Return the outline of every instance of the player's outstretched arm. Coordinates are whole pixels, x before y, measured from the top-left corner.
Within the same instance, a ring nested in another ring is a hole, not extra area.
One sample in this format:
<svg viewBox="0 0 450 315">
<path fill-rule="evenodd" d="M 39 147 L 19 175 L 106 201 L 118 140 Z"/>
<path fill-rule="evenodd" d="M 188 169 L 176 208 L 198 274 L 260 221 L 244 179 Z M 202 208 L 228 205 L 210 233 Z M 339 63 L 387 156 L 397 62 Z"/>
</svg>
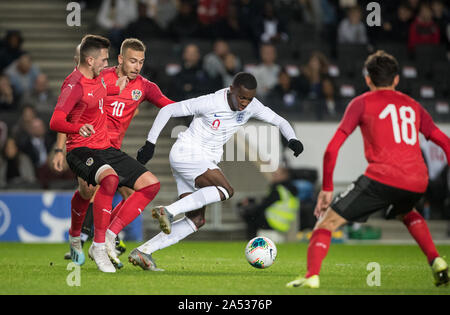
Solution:
<svg viewBox="0 0 450 315">
<path fill-rule="evenodd" d="M 159 87 L 155 83 L 151 82 L 144 78 L 143 80 L 144 86 L 145 95 L 147 100 L 148 101 L 159 108 L 162 108 L 175 102 L 168 98 L 161 92 L 161 91 Z"/>
<path fill-rule="evenodd" d="M 319 195 L 314 213 L 317 218 L 320 218 L 330 205 L 332 199 L 334 187 L 333 186 L 333 174 L 339 150 L 347 138 L 355 129 L 359 124 L 361 118 L 364 111 L 365 104 L 362 97 L 357 97 L 351 101 L 347 107 L 343 117 L 337 130 L 328 145 L 325 152 L 323 162 L 323 172 L 322 189 Z"/>
<path fill-rule="evenodd" d="M 439 129 L 434 123 L 431 117 L 427 111 L 421 107 L 421 120 L 420 131 L 427 139 L 432 141 L 443 149 L 446 155 L 447 162 L 450 166 L 450 138 Z"/>
<path fill-rule="evenodd" d="M 347 135 L 342 129 L 338 128 L 338 129 L 330 142 L 327 147 L 324 155 L 323 164 L 323 173 L 322 188 L 319 194 L 314 212 L 314 214 L 317 218 L 321 217 L 330 205 L 332 200 L 334 187 L 333 186 L 333 174 L 339 150 L 342 145 L 345 141 L 347 137 Z"/>
<path fill-rule="evenodd" d="M 274 118 L 271 123 L 273 125 L 278 127 L 281 133 L 285 138 L 288 142 L 288 147 L 294 152 L 294 156 L 297 157 L 303 152 L 304 148 L 304 147 L 301 141 L 297 138 L 294 130 L 288 121 L 280 116 L 276 114 L 275 114 Z"/>
<path fill-rule="evenodd" d="M 161 132 L 164 128 L 171 117 L 181 117 L 195 114 L 188 110 L 188 106 L 186 106 L 188 101 L 182 101 L 184 102 L 174 103 L 170 104 L 164 107 L 159 111 L 157 116 L 148 134 L 147 141 L 156 144 L 158 138 Z"/>
<path fill-rule="evenodd" d="M 265 106 L 261 103 L 259 103 L 259 107 L 255 113 L 253 117 L 262 121 L 264 121 L 279 128 L 280 131 L 286 140 L 288 140 L 288 147 L 294 152 L 294 156 L 297 157 L 303 152 L 304 148 L 303 144 L 298 139 L 296 135 L 294 130 L 288 121 L 277 114 L 269 108 Z"/>
<path fill-rule="evenodd" d="M 178 103 L 173 103 L 168 105 L 164 107 L 159 111 L 157 116 L 148 134 L 147 140 L 143 146 L 138 150 L 137 155 L 137 160 L 141 163 L 145 165 L 153 156 L 157 140 L 161 132 L 164 128 L 171 117 L 178 117 L 189 116 L 195 113 L 191 111 L 190 100 L 189 100 Z"/>
</svg>

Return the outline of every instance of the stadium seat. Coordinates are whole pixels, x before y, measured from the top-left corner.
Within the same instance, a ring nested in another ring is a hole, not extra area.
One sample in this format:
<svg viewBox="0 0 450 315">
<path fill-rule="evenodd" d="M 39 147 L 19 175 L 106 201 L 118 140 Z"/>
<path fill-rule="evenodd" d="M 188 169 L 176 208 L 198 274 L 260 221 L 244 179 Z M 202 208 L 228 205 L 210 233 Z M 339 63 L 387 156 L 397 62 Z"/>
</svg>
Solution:
<svg viewBox="0 0 450 315">
<path fill-rule="evenodd" d="M 440 61 L 433 63 L 431 77 L 435 85 L 435 86 L 443 97 L 449 98 L 450 96 L 450 63 L 447 61 Z"/>
<path fill-rule="evenodd" d="M 432 117 L 435 120 L 441 121 L 450 119 L 450 105 L 448 99 L 439 99 L 435 100 L 425 99 L 418 99 L 418 101 Z"/>
<path fill-rule="evenodd" d="M 377 45 L 376 49 L 379 50 L 383 50 L 388 53 L 394 56 L 399 62 L 408 60 L 409 59 L 409 55 L 407 47 L 407 45 L 403 43 L 387 42 L 382 42 Z"/>
<path fill-rule="evenodd" d="M 415 53 L 414 57 L 421 76 L 424 76 L 429 79 L 433 77 L 432 71 L 434 63 L 442 61 L 446 61 L 446 48 L 442 45 L 417 45 L 415 49 Z"/>
<path fill-rule="evenodd" d="M 150 65 L 159 69 L 163 69 L 166 63 L 172 62 L 179 61 L 181 57 L 177 55 L 176 46 L 174 42 L 166 40 L 154 40 L 145 43 L 147 47 L 146 56 L 146 64 L 149 63 Z"/>
<path fill-rule="evenodd" d="M 165 40 L 155 39 L 156 40 L 146 41 L 145 43 L 149 52 L 152 53 L 154 52 L 159 54 L 163 52 L 167 53 L 168 52 L 172 52 L 175 43 L 173 41 L 169 40 Z"/>
<path fill-rule="evenodd" d="M 314 25 L 307 24 L 303 23 L 298 23 L 292 22 L 289 27 L 289 31 L 291 38 L 292 42 L 301 43 L 299 44 L 314 42 L 318 40 L 318 35 L 319 35 L 316 30 Z"/>
<path fill-rule="evenodd" d="M 402 77 L 400 77 L 399 85 L 397 86 L 397 90 L 408 95 L 411 95 L 412 85 L 412 81 L 410 80 L 405 79 Z"/>
<path fill-rule="evenodd" d="M 415 59 L 418 61 L 422 60 L 426 60 L 432 62 L 438 61 L 442 61 L 446 60 L 446 49 L 444 45 L 434 45 L 420 44 L 422 45 L 417 45 L 415 48 Z"/>
<path fill-rule="evenodd" d="M 417 79 L 419 80 L 414 80 L 411 84 L 411 96 L 416 99 L 431 100 L 433 100 L 441 96 L 437 93 L 439 92 L 435 87 L 434 82 L 427 80 Z"/>
<path fill-rule="evenodd" d="M 361 73 L 361 75 L 355 77 L 351 77 L 341 76 L 337 78 L 334 79 L 335 84 L 336 88 L 336 92 L 342 97 L 354 97 L 359 94 L 365 91 L 366 87 L 364 78 Z"/>
<path fill-rule="evenodd" d="M 253 63 L 257 61 L 257 57 L 256 53 L 255 48 L 249 41 L 241 40 L 230 40 L 228 42 L 230 49 L 231 52 L 240 58 L 243 63 Z"/>
<path fill-rule="evenodd" d="M 289 42 L 288 43 L 282 42 L 283 43 L 278 43 L 275 45 L 277 52 L 277 58 L 278 60 L 293 59 L 294 57 L 295 51 L 294 53 L 295 48 L 291 45 L 293 44 Z"/>
<path fill-rule="evenodd" d="M 367 57 L 369 53 L 368 49 L 366 45 L 352 44 L 339 44 L 337 48 L 338 56 L 338 60 L 353 60 L 351 61 L 360 60 L 365 60 Z"/>
<path fill-rule="evenodd" d="M 449 98 L 445 99 L 438 99 L 434 104 L 434 112 L 435 112 L 438 119 L 447 120 L 449 120 L 450 118 L 450 103 L 448 99 Z"/>
<path fill-rule="evenodd" d="M 366 45 L 358 45 L 340 44 L 337 49 L 338 55 L 338 65 L 341 70 L 341 73 L 345 76 L 353 77 L 357 76 L 362 73 L 363 66 L 366 59 L 369 53 L 367 49 Z"/>
</svg>

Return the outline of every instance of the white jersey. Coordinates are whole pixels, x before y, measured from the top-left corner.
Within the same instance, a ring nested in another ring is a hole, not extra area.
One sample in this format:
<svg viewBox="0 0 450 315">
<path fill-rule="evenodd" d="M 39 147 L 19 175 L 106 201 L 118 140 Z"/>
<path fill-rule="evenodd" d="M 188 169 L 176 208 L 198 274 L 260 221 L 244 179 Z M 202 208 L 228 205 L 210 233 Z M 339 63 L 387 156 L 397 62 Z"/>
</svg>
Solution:
<svg viewBox="0 0 450 315">
<path fill-rule="evenodd" d="M 170 117 L 194 116 L 193 120 L 187 130 L 179 134 L 177 142 L 182 142 L 189 146 L 195 147 L 196 150 L 201 149 L 205 154 L 205 158 L 214 160 L 218 164 L 223 153 L 223 146 L 251 117 L 278 126 L 282 134 L 287 140 L 296 139 L 295 132 L 287 121 L 278 115 L 255 98 L 251 101 L 245 109 L 241 111 L 233 111 L 228 104 L 227 95 L 229 88 L 225 88 L 214 93 L 168 105 L 161 109 L 148 135 L 148 141 L 155 144 L 158 137 Z"/>
</svg>

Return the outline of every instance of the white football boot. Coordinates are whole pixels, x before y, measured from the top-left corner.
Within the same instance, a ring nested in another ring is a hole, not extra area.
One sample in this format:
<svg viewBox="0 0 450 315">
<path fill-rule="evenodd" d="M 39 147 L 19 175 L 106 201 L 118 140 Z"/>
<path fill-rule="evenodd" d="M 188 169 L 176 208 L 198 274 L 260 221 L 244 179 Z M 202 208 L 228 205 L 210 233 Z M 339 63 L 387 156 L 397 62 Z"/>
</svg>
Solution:
<svg viewBox="0 0 450 315">
<path fill-rule="evenodd" d="M 105 245 L 100 246 L 96 246 L 92 244 L 89 249 L 88 253 L 90 258 L 95 262 L 100 271 L 107 273 L 115 273 L 116 269 L 110 260 L 107 253 Z"/>
</svg>

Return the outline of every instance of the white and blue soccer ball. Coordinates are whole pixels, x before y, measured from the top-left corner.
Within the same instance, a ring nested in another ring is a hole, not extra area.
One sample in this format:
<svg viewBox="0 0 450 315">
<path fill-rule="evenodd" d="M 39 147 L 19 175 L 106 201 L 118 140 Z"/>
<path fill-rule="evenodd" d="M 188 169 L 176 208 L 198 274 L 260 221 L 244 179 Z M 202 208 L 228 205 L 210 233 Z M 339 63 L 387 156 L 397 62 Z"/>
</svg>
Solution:
<svg viewBox="0 0 450 315">
<path fill-rule="evenodd" d="M 256 268 L 262 269 L 270 267 L 274 262 L 276 258 L 277 254 L 277 249 L 273 241 L 266 237 L 256 237 L 249 241 L 245 248 L 245 254 L 246 258 L 250 265 Z"/>
</svg>

